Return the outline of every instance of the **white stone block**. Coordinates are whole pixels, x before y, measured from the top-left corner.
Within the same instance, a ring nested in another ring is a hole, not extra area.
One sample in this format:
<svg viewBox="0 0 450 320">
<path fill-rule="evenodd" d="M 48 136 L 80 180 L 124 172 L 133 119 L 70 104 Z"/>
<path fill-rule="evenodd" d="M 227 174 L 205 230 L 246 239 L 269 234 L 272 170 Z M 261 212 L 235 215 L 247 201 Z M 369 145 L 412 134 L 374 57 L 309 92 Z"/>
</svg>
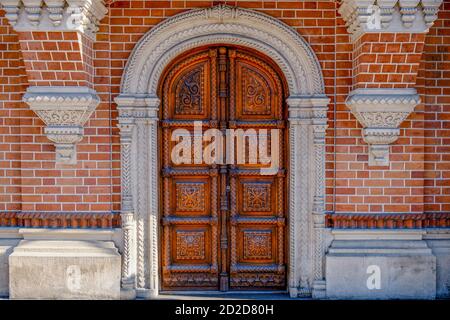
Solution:
<svg viewBox="0 0 450 320">
<path fill-rule="evenodd" d="M 9 293 L 9 265 L 8 260 L 9 256 L 13 251 L 14 246 L 18 245 L 19 240 L 11 239 L 0 239 L 0 297 L 7 297 Z"/>
<path fill-rule="evenodd" d="M 72 241 L 50 240 L 22 240 L 9 257 L 10 299 L 120 299 L 120 279 L 121 259 L 113 242 L 107 241 Z"/>
<path fill-rule="evenodd" d="M 426 239 L 428 245 L 432 250 L 433 253 L 436 257 L 436 288 L 437 292 L 436 294 L 437 298 L 450 298 L 450 229 L 436 229 L 434 230 L 430 230 L 427 232 Z"/>
<path fill-rule="evenodd" d="M 399 231 L 389 232 L 385 235 L 379 231 L 372 233 L 368 230 L 364 230 L 365 234 L 361 233 L 358 240 L 358 234 L 361 230 L 355 233 L 348 231 L 339 231 L 326 256 L 326 286 L 327 298 L 332 299 L 434 299 L 436 295 L 436 259 L 427 244 L 422 238 L 423 232 L 411 233 Z M 396 237 L 396 233 L 403 233 Z"/>
</svg>

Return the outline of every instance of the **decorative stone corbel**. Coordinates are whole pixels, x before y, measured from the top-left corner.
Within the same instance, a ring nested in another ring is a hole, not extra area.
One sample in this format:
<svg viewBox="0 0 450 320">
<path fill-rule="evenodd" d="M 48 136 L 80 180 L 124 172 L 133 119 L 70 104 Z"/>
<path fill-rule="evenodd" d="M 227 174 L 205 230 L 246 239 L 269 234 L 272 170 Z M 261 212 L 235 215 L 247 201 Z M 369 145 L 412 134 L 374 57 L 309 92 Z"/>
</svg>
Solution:
<svg viewBox="0 0 450 320">
<path fill-rule="evenodd" d="M 6 12 L 6 17 L 9 21 L 16 31 L 78 31 L 92 38 L 98 30 L 99 21 L 104 17 L 107 12 L 104 1 L 100 0 L 0 0 L 0 5 Z"/>
<path fill-rule="evenodd" d="M 44 0 L 47 8 L 48 14 L 49 19 L 50 19 L 52 24 L 56 27 L 60 25 L 63 18 L 63 14 L 65 5 L 65 0 Z"/>
<path fill-rule="evenodd" d="M 401 17 L 403 24 L 406 28 L 410 28 L 413 24 L 414 21 L 416 17 L 416 13 L 419 9 L 417 7 L 420 1 L 421 0 L 399 0 L 400 9 Z"/>
<path fill-rule="evenodd" d="M 357 89 L 351 92 L 346 101 L 347 106 L 363 127 L 363 138 L 365 142 L 369 144 L 369 165 L 374 166 L 384 166 L 389 165 L 389 145 L 398 139 L 400 132 L 399 128 L 401 124 L 409 115 L 414 109 L 416 105 L 420 103 L 420 99 L 415 89 L 371 89 Z"/>
<path fill-rule="evenodd" d="M 422 0 L 421 2 L 422 6 L 424 15 L 424 19 L 427 26 L 430 27 L 432 26 L 434 22 L 437 18 L 438 11 L 441 4 L 442 4 L 442 0 Z"/>
<path fill-rule="evenodd" d="M 338 11 L 346 22 L 347 31 L 352 34 L 352 39 L 355 40 L 363 33 L 382 32 L 399 32 L 418 33 L 427 32 L 437 18 L 437 13 L 443 0 L 341 0 L 341 4 Z"/>
<path fill-rule="evenodd" d="M 41 0 L 22 0 L 22 1 L 24 5 L 26 14 L 29 21 L 32 25 L 36 26 L 40 23 L 42 4 L 43 6 L 43 1 Z"/>
<path fill-rule="evenodd" d="M 89 118 L 99 103 L 100 100 L 95 91 L 86 87 L 29 87 L 23 99 L 47 126 L 44 131 L 48 138 L 55 143 L 56 151 L 56 162 L 63 164 L 76 164 L 76 143 L 82 140 L 83 134 L 83 126 Z"/>
<path fill-rule="evenodd" d="M 393 14 L 395 11 L 395 7 L 398 0 L 378 0 L 377 3 L 380 9 L 380 16 L 381 24 L 382 28 L 388 28 L 393 18 Z"/>
<path fill-rule="evenodd" d="M 1 0 L 0 3 L 3 9 L 6 12 L 5 16 L 9 21 L 9 23 L 13 26 L 15 26 L 19 18 L 19 14 L 21 2 L 20 0 Z"/>
</svg>

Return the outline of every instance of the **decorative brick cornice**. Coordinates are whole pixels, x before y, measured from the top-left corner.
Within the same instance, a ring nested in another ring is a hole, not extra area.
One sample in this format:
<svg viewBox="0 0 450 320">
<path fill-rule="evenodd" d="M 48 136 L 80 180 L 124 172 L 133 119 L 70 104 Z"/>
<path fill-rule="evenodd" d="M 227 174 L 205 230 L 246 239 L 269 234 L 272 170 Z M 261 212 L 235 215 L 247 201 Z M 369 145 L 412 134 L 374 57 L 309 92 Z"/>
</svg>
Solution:
<svg viewBox="0 0 450 320">
<path fill-rule="evenodd" d="M 327 214 L 326 219 L 327 227 L 338 229 L 400 229 L 435 228 L 450 228 L 450 212 L 437 213 L 431 212 L 429 213 L 418 213 L 390 214 L 386 213 L 372 214 L 369 213 L 365 214 L 352 213 L 338 214 Z"/>
<path fill-rule="evenodd" d="M 440 6 L 443 0 L 341 0 L 341 4 L 339 11 L 346 23 L 347 31 L 352 34 L 355 39 L 363 33 L 382 32 L 393 32 L 416 33 L 427 32 L 437 18 L 437 14 Z"/>
<path fill-rule="evenodd" d="M 347 106 L 363 127 L 363 138 L 365 142 L 369 144 L 369 165 L 389 165 L 389 145 L 398 139 L 400 132 L 399 128 L 401 124 L 409 115 L 414 109 L 416 105 L 420 103 L 420 99 L 415 89 L 356 89 L 350 93 L 346 101 Z"/>
<path fill-rule="evenodd" d="M 76 163 L 76 155 L 75 144 L 83 139 L 83 126 L 92 114 L 99 103 L 100 99 L 93 90 L 85 87 L 29 87 L 23 99 L 47 126 L 45 129 L 45 133 L 49 139 L 55 143 L 56 151 L 56 159 L 57 163 L 72 164 Z"/>
<path fill-rule="evenodd" d="M 108 228 L 120 228 L 120 217 L 119 213 L 101 212 L 51 212 L 0 212 L 0 227 L 14 227 L 37 228 L 99 228 L 103 229 Z"/>
<path fill-rule="evenodd" d="M 104 17 L 107 12 L 104 2 L 101 0 L 0 0 L 0 4 L 6 13 L 6 17 L 9 21 L 16 31 L 79 31 L 91 37 L 93 37 L 98 30 L 99 21 Z"/>
</svg>

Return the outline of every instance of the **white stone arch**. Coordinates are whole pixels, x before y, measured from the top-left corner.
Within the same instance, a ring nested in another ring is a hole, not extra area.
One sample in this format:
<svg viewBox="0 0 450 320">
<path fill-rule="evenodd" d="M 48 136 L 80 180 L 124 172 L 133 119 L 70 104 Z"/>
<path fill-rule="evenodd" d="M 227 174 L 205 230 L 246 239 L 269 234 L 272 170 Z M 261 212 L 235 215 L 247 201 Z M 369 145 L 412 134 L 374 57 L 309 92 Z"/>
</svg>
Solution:
<svg viewBox="0 0 450 320">
<path fill-rule="evenodd" d="M 122 273 L 122 285 L 124 297 L 150 297 L 158 294 L 159 282 L 158 242 L 159 210 L 158 188 L 159 180 L 157 124 L 160 99 L 157 95 L 158 85 L 163 70 L 178 55 L 192 48 L 213 44 L 226 44 L 239 45 L 255 49 L 268 56 L 278 64 L 288 83 L 289 129 L 289 258 L 288 287 L 291 297 L 306 296 L 323 297 L 325 293 L 323 265 L 325 245 L 324 241 L 325 132 L 327 125 L 327 105 L 329 100 L 324 93 L 324 85 L 320 65 L 311 47 L 296 31 L 274 18 L 251 10 L 220 5 L 211 8 L 191 10 L 177 15 L 164 21 L 147 33 L 137 44 L 128 61 L 123 75 L 120 95 L 114 100 L 118 104 L 121 141 L 121 212 L 124 241 Z"/>
</svg>

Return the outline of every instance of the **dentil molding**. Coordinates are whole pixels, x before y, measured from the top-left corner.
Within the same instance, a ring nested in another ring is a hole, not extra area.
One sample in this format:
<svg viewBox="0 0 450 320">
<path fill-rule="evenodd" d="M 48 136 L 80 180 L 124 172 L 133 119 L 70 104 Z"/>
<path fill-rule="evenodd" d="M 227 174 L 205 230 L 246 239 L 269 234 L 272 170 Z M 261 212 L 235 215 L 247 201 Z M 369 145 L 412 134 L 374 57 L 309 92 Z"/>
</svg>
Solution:
<svg viewBox="0 0 450 320">
<path fill-rule="evenodd" d="M 40 118 L 46 125 L 44 131 L 48 138 L 55 143 L 56 151 L 56 162 L 64 164 L 72 164 L 76 163 L 76 143 L 82 140 L 83 136 L 83 126 L 94 111 L 100 101 L 95 91 L 86 87 L 29 87 L 23 99 Z"/>
<path fill-rule="evenodd" d="M 363 33 L 382 32 L 395 32 L 416 33 L 427 32 L 437 18 L 439 8 L 443 1 L 441 0 L 341 0 L 341 5 L 338 11 L 346 22 L 347 30 L 355 39 Z"/>
<path fill-rule="evenodd" d="M 415 89 L 357 89 L 352 91 L 349 95 L 346 101 L 347 106 L 363 127 L 363 138 L 365 142 L 369 144 L 369 165 L 383 165 L 381 166 L 389 165 L 389 145 L 398 139 L 400 132 L 399 128 L 401 124 L 409 115 L 414 109 L 416 105 L 420 103 L 420 99 Z"/>
<path fill-rule="evenodd" d="M 105 16 L 107 10 L 102 0 L 0 0 L 1 5 L 6 14 L 5 16 L 16 31 L 79 31 L 92 38 L 98 30 L 99 21 Z"/>
</svg>

